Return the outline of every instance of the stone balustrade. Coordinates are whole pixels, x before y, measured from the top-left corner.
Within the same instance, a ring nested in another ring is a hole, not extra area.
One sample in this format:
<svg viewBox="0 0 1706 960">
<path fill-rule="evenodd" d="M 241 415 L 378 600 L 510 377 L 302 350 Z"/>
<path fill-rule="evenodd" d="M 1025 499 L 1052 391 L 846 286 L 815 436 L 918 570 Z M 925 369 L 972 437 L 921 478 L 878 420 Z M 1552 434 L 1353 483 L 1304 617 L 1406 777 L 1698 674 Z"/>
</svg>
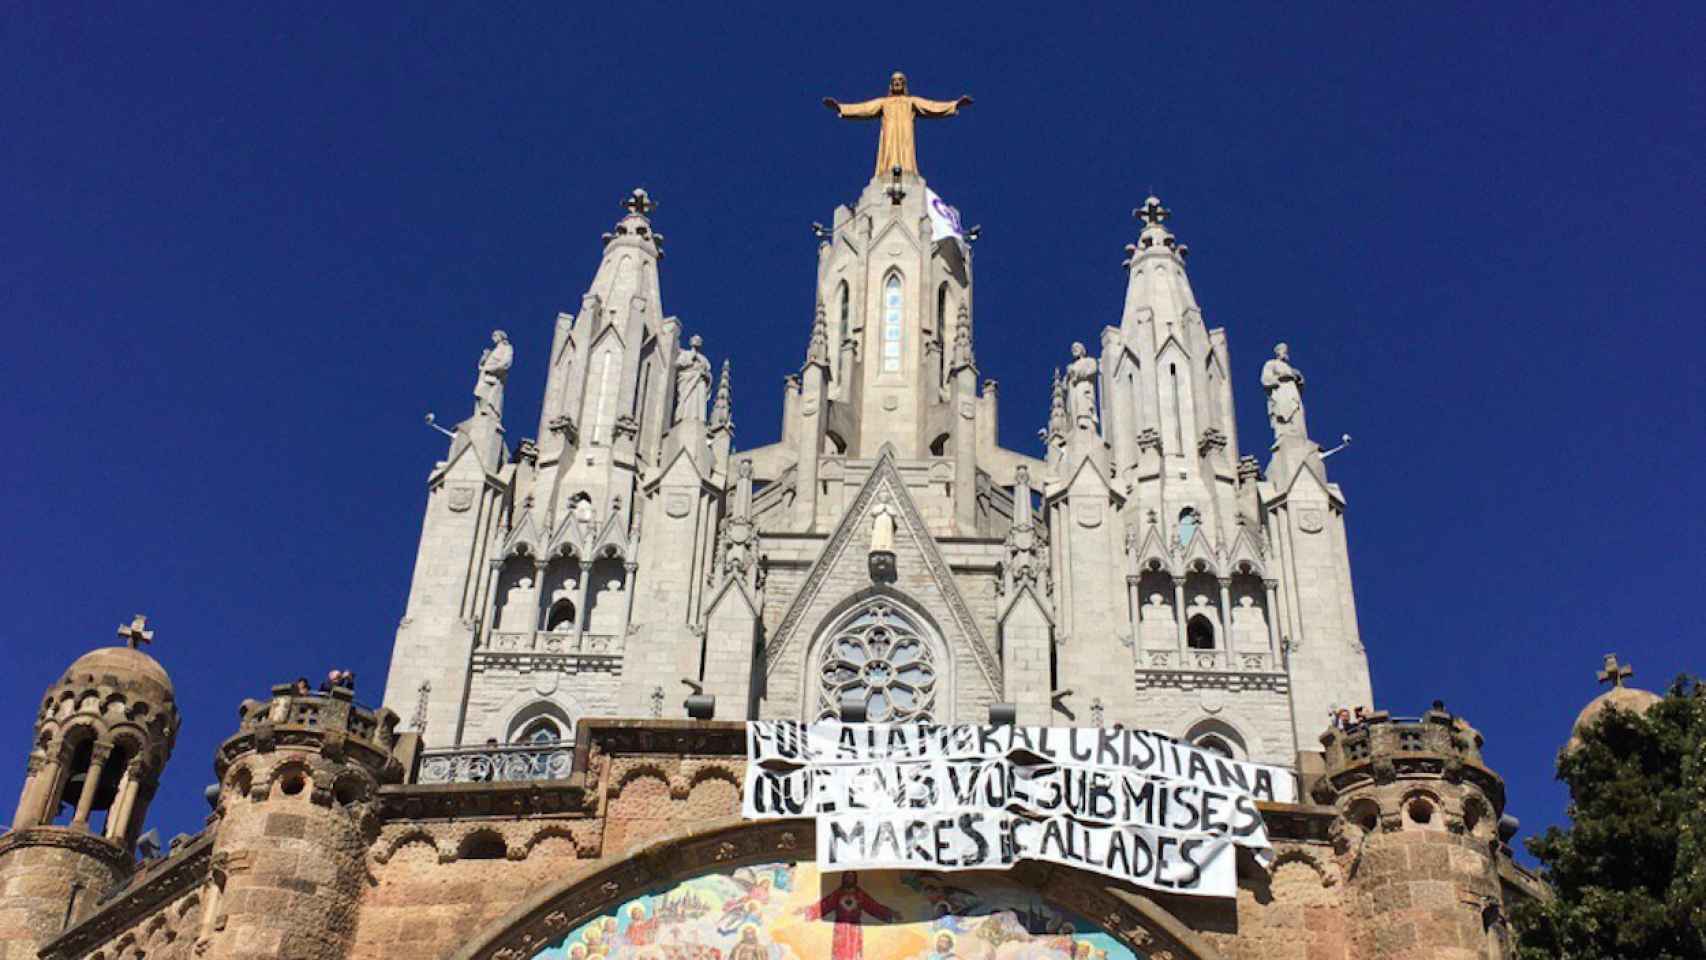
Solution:
<svg viewBox="0 0 1706 960">
<path fill-rule="evenodd" d="M 545 781 L 567 779 L 572 769 L 574 749 L 572 742 L 561 741 L 547 744 L 490 745 L 423 750 L 415 782 L 421 784 Z"/>
<path fill-rule="evenodd" d="M 624 639 L 621 635 L 562 631 L 540 631 L 536 632 L 493 632 L 484 652 L 499 653 L 535 653 L 620 656 L 624 650 Z"/>
</svg>

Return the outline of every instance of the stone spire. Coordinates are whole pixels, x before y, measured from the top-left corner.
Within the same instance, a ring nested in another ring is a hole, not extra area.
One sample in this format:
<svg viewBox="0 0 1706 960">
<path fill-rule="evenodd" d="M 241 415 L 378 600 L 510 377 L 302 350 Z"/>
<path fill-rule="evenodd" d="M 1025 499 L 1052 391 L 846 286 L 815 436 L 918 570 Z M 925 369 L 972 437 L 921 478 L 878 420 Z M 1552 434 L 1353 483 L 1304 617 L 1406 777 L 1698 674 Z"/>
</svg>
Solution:
<svg viewBox="0 0 1706 960">
<path fill-rule="evenodd" d="M 709 425 L 714 429 L 728 427 L 732 417 L 731 368 L 729 359 L 725 359 L 722 364 Z"/>
<path fill-rule="evenodd" d="M 971 343 L 969 317 L 966 306 L 962 303 L 959 308 L 954 333 L 952 351 L 949 358 L 949 372 L 971 367 L 975 371 L 975 360 Z"/>
<path fill-rule="evenodd" d="M 828 370 L 829 364 L 829 352 L 826 311 L 822 299 L 818 298 L 815 305 L 815 313 L 806 363 L 807 366 L 818 365 Z"/>
<path fill-rule="evenodd" d="M 1179 242 L 1165 225 L 1172 215 L 1157 197 L 1149 196 L 1143 205 L 1133 210 L 1133 215 L 1142 225 L 1137 243 L 1127 246 L 1128 259 L 1125 264 L 1130 272 L 1124 310 L 1122 316 L 1122 330 L 1130 338 L 1130 328 L 1137 324 L 1154 322 L 1156 339 L 1159 343 L 1169 334 L 1182 336 L 1181 326 L 1192 314 L 1200 324 L 1200 312 L 1183 266 L 1189 249 Z"/>
</svg>

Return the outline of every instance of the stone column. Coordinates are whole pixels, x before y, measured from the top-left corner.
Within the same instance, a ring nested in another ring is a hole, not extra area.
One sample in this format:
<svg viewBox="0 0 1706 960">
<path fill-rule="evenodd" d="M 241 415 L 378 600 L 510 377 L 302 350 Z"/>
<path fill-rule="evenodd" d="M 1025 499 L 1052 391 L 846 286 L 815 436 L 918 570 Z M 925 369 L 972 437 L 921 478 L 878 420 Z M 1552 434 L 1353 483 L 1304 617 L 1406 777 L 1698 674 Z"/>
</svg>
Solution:
<svg viewBox="0 0 1706 960">
<path fill-rule="evenodd" d="M 482 634 L 476 641 L 476 647 L 491 647 L 492 637 L 498 625 L 498 609 L 497 598 L 501 576 L 502 560 L 494 559 L 488 562 L 489 572 L 484 611 L 479 620 L 483 627 Z"/>
<path fill-rule="evenodd" d="M 1217 658 L 1222 660 L 1229 668 L 1233 663 L 1231 651 L 1231 624 L 1232 610 L 1230 598 L 1230 578 L 1221 576 L 1218 580 L 1219 592 L 1219 625 Z"/>
<path fill-rule="evenodd" d="M 617 639 L 618 648 L 625 646 L 625 639 L 632 621 L 635 594 L 637 563 L 630 560 L 624 563 L 626 602 Z"/>
<path fill-rule="evenodd" d="M 102 769 L 112 750 L 112 744 L 96 743 L 92 750 L 86 776 L 72 822 L 72 826 L 87 829 L 92 810 L 92 806 L 101 778 Z"/>
<path fill-rule="evenodd" d="M 1181 658 L 1181 667 L 1188 648 L 1186 619 L 1184 611 L 1184 578 L 1174 576 L 1173 580 L 1174 594 L 1174 613 L 1177 631 L 1178 647 Z"/>
<path fill-rule="evenodd" d="M 575 603 L 575 616 L 572 628 L 572 642 L 577 648 L 589 625 L 588 594 L 592 571 L 591 564 L 577 561 L 578 569 Z"/>
<path fill-rule="evenodd" d="M 138 780 L 141 770 L 141 762 L 139 757 L 133 757 L 126 765 L 116 792 L 113 804 L 109 811 L 105 828 L 105 837 L 121 844 L 127 844 L 127 827 L 134 805 L 136 793 L 139 786 Z"/>
<path fill-rule="evenodd" d="M 1279 654 L 1279 647 L 1277 617 L 1277 602 L 1278 580 L 1267 578 L 1264 582 L 1267 605 L 1264 613 L 1269 636 L 1270 650 L 1270 655 L 1277 658 Z M 1276 668 L 1279 666 L 1276 658 Z"/>
<path fill-rule="evenodd" d="M 535 573 L 534 612 L 528 645 L 528 649 L 537 651 L 539 633 L 543 626 L 543 622 L 548 604 L 544 588 L 547 563 L 544 559 L 535 559 Z"/>
<path fill-rule="evenodd" d="M 46 796 L 51 794 L 57 785 L 61 762 L 56 758 L 42 758 L 32 757 L 13 822 L 14 829 L 36 825 L 45 819 Z"/>
</svg>

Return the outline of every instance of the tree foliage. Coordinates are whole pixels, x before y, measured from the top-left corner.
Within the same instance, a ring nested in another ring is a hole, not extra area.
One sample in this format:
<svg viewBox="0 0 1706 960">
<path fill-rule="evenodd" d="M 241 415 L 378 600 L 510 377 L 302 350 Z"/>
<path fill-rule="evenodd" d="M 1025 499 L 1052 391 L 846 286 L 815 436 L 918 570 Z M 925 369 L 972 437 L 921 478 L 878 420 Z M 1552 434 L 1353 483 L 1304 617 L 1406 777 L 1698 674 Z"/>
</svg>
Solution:
<svg viewBox="0 0 1706 960">
<path fill-rule="evenodd" d="M 1529 850 L 1539 860 L 1556 899 L 1520 904 L 1513 915 L 1520 960 L 1686 960 L 1706 959 L 1706 689 L 1696 679 L 1680 678 L 1663 699 L 1643 714 L 1609 708 L 1579 734 L 1580 746 L 1560 756 L 1556 775 L 1570 790 L 1569 828 L 1553 827 L 1526 842 Z"/>
</svg>

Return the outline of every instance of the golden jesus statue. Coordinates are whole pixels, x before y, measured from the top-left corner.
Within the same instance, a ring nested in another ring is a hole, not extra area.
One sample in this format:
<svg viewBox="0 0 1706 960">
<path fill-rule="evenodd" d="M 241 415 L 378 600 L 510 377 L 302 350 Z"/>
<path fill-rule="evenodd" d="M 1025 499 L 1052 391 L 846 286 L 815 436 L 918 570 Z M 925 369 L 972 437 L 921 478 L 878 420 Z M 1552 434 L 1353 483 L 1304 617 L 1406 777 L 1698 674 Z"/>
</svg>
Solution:
<svg viewBox="0 0 1706 960">
<path fill-rule="evenodd" d="M 953 101 L 936 101 L 908 94 L 905 75 L 898 71 L 892 74 L 888 96 L 852 104 L 842 104 L 829 97 L 822 101 L 840 117 L 859 119 L 881 117 L 881 129 L 876 162 L 876 175 L 881 176 L 897 167 L 903 171 L 917 173 L 913 125 L 915 116 L 930 118 L 944 118 L 956 115 L 959 109 L 972 104 L 972 98 L 964 95 Z"/>
</svg>

